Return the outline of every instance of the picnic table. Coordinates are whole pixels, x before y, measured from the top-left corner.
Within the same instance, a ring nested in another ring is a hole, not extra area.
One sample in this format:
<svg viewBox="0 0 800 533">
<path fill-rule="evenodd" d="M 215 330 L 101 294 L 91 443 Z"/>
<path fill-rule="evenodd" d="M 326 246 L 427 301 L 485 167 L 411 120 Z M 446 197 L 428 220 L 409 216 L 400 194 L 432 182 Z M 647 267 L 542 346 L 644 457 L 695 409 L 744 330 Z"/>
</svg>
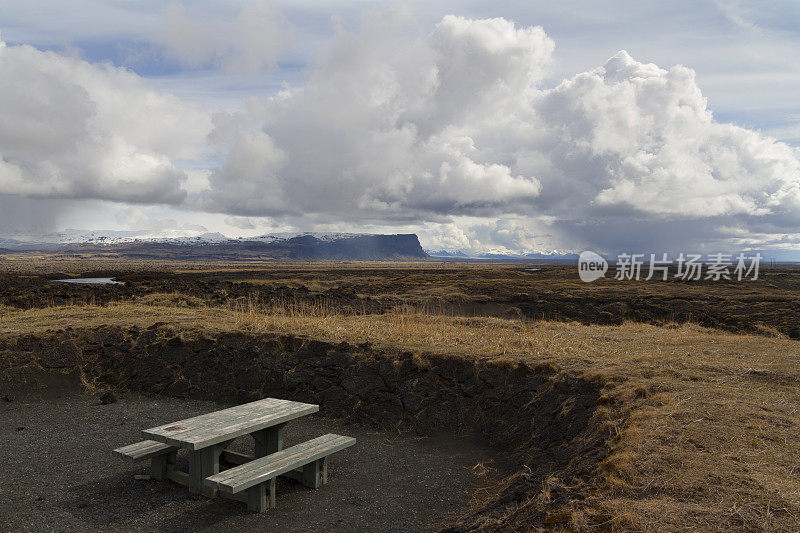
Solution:
<svg viewBox="0 0 800 533">
<path fill-rule="evenodd" d="M 187 483 L 190 491 L 211 496 L 216 495 L 216 489 L 204 485 L 204 480 L 220 471 L 220 457 L 224 454 L 225 459 L 234 464 L 240 464 L 250 459 L 263 457 L 281 450 L 283 446 L 283 428 L 289 421 L 319 411 L 318 405 L 273 398 L 272 397 L 144 430 L 141 435 L 147 439 L 189 451 L 189 469 Z M 225 450 L 232 440 L 247 434 L 251 435 L 256 443 L 253 458 Z M 175 482 L 183 482 L 182 473 L 173 471 L 171 476 Z"/>
<path fill-rule="evenodd" d="M 284 476 L 300 481 L 307 487 L 315 489 L 328 482 L 328 456 L 355 444 L 354 438 L 333 434 L 326 434 L 283 450 L 283 428 L 289 421 L 319 411 L 318 405 L 273 398 L 261 400 L 144 430 L 142 434 L 147 440 L 114 449 L 115 455 L 132 462 L 151 460 L 151 478 L 162 481 L 168 479 L 189 487 L 189 491 L 213 497 L 219 495 L 247 502 L 249 510 L 260 512 L 275 506 L 277 476 Z M 255 444 L 253 456 L 226 449 L 233 440 L 244 435 L 252 436 Z M 186 449 L 189 455 L 188 473 L 175 468 L 178 449 Z M 234 466 L 220 473 L 220 461 Z"/>
</svg>

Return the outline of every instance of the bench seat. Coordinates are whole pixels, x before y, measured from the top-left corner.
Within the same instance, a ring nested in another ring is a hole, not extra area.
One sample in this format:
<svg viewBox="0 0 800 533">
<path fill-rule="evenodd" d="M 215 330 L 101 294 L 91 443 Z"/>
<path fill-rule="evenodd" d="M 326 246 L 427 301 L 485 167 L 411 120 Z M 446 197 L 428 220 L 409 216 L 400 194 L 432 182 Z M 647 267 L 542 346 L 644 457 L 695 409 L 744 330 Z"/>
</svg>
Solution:
<svg viewBox="0 0 800 533">
<path fill-rule="evenodd" d="M 146 440 L 112 450 L 114 454 L 130 462 L 138 462 L 165 454 L 177 451 L 176 447 L 150 440 Z"/>
<path fill-rule="evenodd" d="M 118 448 L 113 450 L 113 454 L 130 462 L 134 463 L 149 459 L 151 460 L 151 478 L 159 480 L 164 480 L 166 476 L 168 464 L 174 464 L 177 453 L 176 447 L 150 440 L 147 440 Z"/>
<path fill-rule="evenodd" d="M 313 489 L 327 482 L 327 457 L 332 454 L 355 444 L 354 438 L 333 434 L 327 434 L 311 440 L 251 461 L 206 478 L 205 483 L 223 493 L 234 494 L 247 490 L 248 509 L 259 512 L 266 510 L 266 484 L 269 483 L 270 502 L 268 507 L 275 507 L 275 480 L 277 476 L 302 468 L 302 482 Z"/>
</svg>

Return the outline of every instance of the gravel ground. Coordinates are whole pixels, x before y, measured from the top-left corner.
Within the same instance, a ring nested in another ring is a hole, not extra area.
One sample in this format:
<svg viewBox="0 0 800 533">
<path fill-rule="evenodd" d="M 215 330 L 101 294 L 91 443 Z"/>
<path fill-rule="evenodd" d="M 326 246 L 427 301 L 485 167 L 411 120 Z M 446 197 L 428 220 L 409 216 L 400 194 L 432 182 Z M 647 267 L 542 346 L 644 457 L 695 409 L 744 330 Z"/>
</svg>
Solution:
<svg viewBox="0 0 800 533">
<path fill-rule="evenodd" d="M 479 462 L 491 463 L 491 451 L 471 440 L 448 438 L 415 438 L 384 433 L 316 415 L 291 422 L 284 431 L 286 446 L 329 432 L 357 437 L 357 444 L 330 457 L 329 484 L 314 491 L 290 480 L 279 479 L 276 508 L 261 514 L 249 513 L 243 503 L 188 495 L 187 489 L 176 484 L 134 478 L 149 471 L 148 462 L 132 465 L 112 456 L 111 449 L 140 440 L 140 430 L 225 407 L 214 403 L 138 396 L 126 393 L 117 403 L 101 405 L 96 397 L 77 396 L 33 402 L 1 402 L 0 407 L 0 531 L 127 531 L 138 530 L 178 531 L 195 530 L 228 531 L 264 530 L 277 531 L 415 531 L 435 529 L 445 525 L 465 509 L 480 482 L 471 469 Z M 244 451 L 252 445 L 248 437 L 236 440 L 237 447 Z"/>
</svg>

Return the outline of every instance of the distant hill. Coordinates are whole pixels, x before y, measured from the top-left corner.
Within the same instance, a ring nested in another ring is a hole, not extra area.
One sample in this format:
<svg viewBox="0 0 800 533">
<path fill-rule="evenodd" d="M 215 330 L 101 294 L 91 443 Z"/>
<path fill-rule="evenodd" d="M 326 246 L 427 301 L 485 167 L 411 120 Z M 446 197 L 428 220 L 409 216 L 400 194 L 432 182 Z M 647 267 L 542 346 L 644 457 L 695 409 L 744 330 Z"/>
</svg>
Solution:
<svg viewBox="0 0 800 533">
<path fill-rule="evenodd" d="M 256 259 L 295 260 L 418 260 L 430 257 L 423 250 L 415 234 L 384 235 L 335 233 L 276 234 L 249 238 L 230 238 L 218 233 L 209 233 L 192 237 L 154 238 L 140 238 L 113 232 L 106 233 L 92 232 L 83 239 L 77 234 L 59 234 L 30 238 L 0 239 L 0 248 L 16 251 L 41 251 L 71 254 L 101 254 L 140 259 L 178 259 L 233 260 Z"/>
<path fill-rule="evenodd" d="M 570 261 L 577 261 L 578 255 L 572 252 L 562 252 L 558 251 L 548 252 L 527 252 L 517 253 L 502 251 L 489 251 L 479 252 L 460 250 L 426 250 L 427 254 L 434 258 L 454 260 L 478 260 L 501 261 L 534 261 L 547 262 Z"/>
</svg>

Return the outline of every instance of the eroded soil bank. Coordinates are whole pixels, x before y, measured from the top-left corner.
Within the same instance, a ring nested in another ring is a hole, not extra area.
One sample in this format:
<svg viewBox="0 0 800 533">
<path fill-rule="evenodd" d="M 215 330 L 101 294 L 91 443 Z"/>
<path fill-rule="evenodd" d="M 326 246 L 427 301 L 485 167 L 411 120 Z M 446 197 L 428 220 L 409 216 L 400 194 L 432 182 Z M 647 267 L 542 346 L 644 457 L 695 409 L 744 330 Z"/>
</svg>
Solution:
<svg viewBox="0 0 800 533">
<path fill-rule="evenodd" d="M 602 384 L 545 365 L 535 366 L 486 358 L 474 360 L 381 349 L 368 345 L 334 344 L 293 336 L 228 333 L 212 338 L 200 331 L 176 331 L 169 327 L 156 325 L 146 329 L 106 327 L 90 330 L 68 330 L 0 339 L 0 360 L 4 368 L 0 380 L 0 397 L 7 396 L 11 400 L 55 396 L 84 387 L 94 390 L 110 387 L 181 398 L 241 402 L 272 396 L 320 404 L 324 414 L 378 428 L 395 428 L 428 436 L 443 433 L 480 436 L 514 465 L 512 474 L 474 510 L 460 519 L 453 529 L 464 531 L 483 527 L 497 529 L 543 525 L 555 519 L 549 512 L 574 495 L 556 491 L 545 498 L 537 498 L 547 481 L 557 478 L 570 487 L 584 487 L 591 482 L 593 471 L 606 452 L 609 433 L 606 409 L 597 409 Z"/>
</svg>

